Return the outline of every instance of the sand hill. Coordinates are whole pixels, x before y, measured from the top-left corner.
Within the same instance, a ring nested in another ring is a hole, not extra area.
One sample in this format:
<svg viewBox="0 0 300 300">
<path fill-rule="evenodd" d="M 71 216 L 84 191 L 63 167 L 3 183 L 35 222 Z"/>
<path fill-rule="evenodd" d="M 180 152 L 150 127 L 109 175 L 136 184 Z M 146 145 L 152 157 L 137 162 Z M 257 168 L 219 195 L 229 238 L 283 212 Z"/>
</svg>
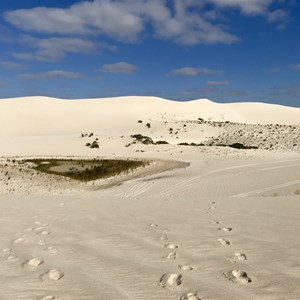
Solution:
<svg viewBox="0 0 300 300">
<path fill-rule="evenodd" d="M 71 299 L 112 300 L 175 300 L 236 300 L 297 300 L 300 294 L 299 223 L 300 167 L 300 109 L 260 103 L 244 103 L 218 104 L 208 100 L 177 102 L 151 97 L 131 97 L 85 100 L 64 100 L 41 97 L 0 100 L 0 251 L 0 279 L 2 283 L 0 299 L 67 300 Z M 44 157 L 47 164 L 52 157 L 73 159 L 102 158 L 128 158 L 149 161 L 146 166 L 111 178 L 83 182 L 33 169 L 32 163 L 23 161 L 29 157 Z M 236 142 L 253 149 L 230 148 Z"/>
</svg>

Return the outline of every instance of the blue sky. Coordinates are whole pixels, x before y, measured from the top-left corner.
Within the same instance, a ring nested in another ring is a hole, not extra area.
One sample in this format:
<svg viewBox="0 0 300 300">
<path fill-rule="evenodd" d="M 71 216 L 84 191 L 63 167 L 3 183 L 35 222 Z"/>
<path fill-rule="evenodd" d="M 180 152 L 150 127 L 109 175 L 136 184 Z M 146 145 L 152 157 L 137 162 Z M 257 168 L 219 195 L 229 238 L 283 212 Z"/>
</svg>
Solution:
<svg viewBox="0 0 300 300">
<path fill-rule="evenodd" d="M 0 66 L 0 98 L 36 95 L 41 95 L 65 98 L 87 98 L 132 95 L 150 95 L 183 101 L 202 98 L 207 98 L 219 102 L 260 101 L 300 107 L 300 6 L 295 0 L 118 0 L 73 1 L 69 0 L 15 0 L 0 2 L 0 43 L 1 47 Z"/>
</svg>

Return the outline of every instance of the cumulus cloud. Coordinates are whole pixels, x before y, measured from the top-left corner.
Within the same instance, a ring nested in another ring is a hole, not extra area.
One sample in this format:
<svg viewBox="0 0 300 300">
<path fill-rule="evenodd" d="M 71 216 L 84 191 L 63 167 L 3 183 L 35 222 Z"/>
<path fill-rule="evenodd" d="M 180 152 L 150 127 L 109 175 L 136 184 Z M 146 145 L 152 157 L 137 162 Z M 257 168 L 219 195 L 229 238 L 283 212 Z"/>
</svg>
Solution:
<svg viewBox="0 0 300 300">
<path fill-rule="evenodd" d="M 103 34 L 122 41 L 136 41 L 149 25 L 154 29 L 153 35 L 158 38 L 175 40 L 178 44 L 192 45 L 202 43 L 210 44 L 223 43 L 232 43 L 238 40 L 236 36 L 224 30 L 220 24 L 215 24 L 207 19 L 198 12 L 199 3 L 196 1 L 184 1 L 174 0 L 168 3 L 174 5 L 167 5 L 167 1 L 161 0 L 124 0 L 120 1 L 106 0 L 96 0 L 92 1 L 83 1 L 75 4 L 67 8 L 52 8 L 40 7 L 29 9 L 22 9 L 6 12 L 4 15 L 6 21 L 22 30 L 33 32 L 38 32 L 52 34 L 88 34 L 99 35 Z"/>
<path fill-rule="evenodd" d="M 131 74 L 137 71 L 138 69 L 138 67 L 136 65 L 130 64 L 126 62 L 117 62 L 119 63 L 109 64 L 104 64 L 101 68 L 102 71 L 108 73 L 129 74 Z"/>
<path fill-rule="evenodd" d="M 22 74 L 18 76 L 25 79 L 34 80 L 47 80 L 60 78 L 69 79 L 77 79 L 82 77 L 84 75 L 83 74 L 75 72 L 72 72 L 60 70 L 52 70 L 54 71 L 42 72 L 44 73 L 26 74 Z"/>
<path fill-rule="evenodd" d="M 220 86 L 229 85 L 230 83 L 230 82 L 226 80 L 227 81 L 206 81 L 206 84 L 210 86 Z"/>
<path fill-rule="evenodd" d="M 191 76 L 196 76 L 201 73 L 207 75 L 220 75 L 224 73 L 224 71 L 220 70 L 216 70 L 205 68 L 186 67 L 181 67 L 183 68 L 174 69 L 170 71 L 167 75 L 172 76 L 172 75 Z"/>
</svg>

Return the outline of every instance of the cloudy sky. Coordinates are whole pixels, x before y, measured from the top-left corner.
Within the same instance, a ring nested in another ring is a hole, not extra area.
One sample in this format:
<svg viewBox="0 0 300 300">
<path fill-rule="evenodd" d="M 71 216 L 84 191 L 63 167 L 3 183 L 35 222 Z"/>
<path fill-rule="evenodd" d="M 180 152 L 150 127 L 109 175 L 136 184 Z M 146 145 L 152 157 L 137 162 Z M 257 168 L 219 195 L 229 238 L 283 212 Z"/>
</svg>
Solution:
<svg viewBox="0 0 300 300">
<path fill-rule="evenodd" d="M 300 107 L 300 4 L 295 0 L 91 0 L 80 1 L 68 0 L 14 0 L 0 2 L 0 43 L 1 47 L 0 66 L 0 98 L 34 95 L 42 95 L 65 98 L 87 98 L 129 95 L 150 95 L 183 101 L 192 99 L 207 98 L 220 102 L 255 101 L 277 103 Z"/>
</svg>

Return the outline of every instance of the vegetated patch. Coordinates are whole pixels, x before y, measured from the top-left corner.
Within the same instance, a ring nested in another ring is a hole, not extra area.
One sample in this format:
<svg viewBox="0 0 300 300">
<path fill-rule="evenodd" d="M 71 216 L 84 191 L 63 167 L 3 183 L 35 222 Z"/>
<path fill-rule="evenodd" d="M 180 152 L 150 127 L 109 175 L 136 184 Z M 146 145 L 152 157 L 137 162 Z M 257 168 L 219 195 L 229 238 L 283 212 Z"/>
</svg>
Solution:
<svg viewBox="0 0 300 300">
<path fill-rule="evenodd" d="M 141 134 L 135 134 L 130 136 L 132 137 L 130 138 L 136 139 L 133 142 L 134 145 L 137 142 L 139 142 L 143 144 L 150 145 L 155 145 L 166 144 L 170 144 L 166 141 L 158 141 L 154 142 L 153 139 L 147 136 L 145 136 Z"/>
<path fill-rule="evenodd" d="M 127 173 L 139 167 L 143 167 L 149 164 L 149 163 L 145 161 L 128 160 L 114 159 L 116 160 L 104 159 L 83 160 L 73 159 L 29 159 L 24 162 L 29 162 L 36 165 L 32 168 L 40 172 L 68 177 L 75 180 L 84 181 L 89 181 L 104 178 L 110 177 L 118 175 L 122 173 Z"/>
<path fill-rule="evenodd" d="M 258 149 L 258 147 L 254 146 L 246 146 L 240 143 L 234 143 L 230 145 L 229 146 L 229 147 L 239 149 Z"/>
<path fill-rule="evenodd" d="M 156 145 L 169 144 L 167 141 L 159 140 L 161 141 L 156 141 L 155 143 Z"/>
<path fill-rule="evenodd" d="M 206 146 L 202 143 L 197 143 L 199 144 L 192 142 L 193 143 L 182 142 L 180 143 L 178 143 L 178 145 L 183 146 Z"/>
<path fill-rule="evenodd" d="M 95 140 L 91 143 L 86 143 L 86 146 L 90 148 L 99 148 L 99 146 L 98 139 Z"/>
</svg>

